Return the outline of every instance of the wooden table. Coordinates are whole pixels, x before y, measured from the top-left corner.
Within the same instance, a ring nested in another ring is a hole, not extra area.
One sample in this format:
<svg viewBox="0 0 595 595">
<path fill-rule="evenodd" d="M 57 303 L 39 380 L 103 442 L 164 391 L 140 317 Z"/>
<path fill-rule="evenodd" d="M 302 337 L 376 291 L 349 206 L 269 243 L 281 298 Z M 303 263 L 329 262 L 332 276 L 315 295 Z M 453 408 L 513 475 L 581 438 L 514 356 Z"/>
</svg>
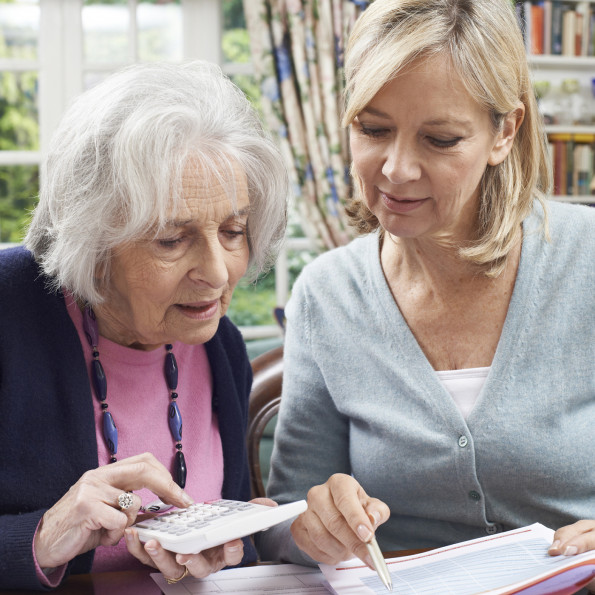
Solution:
<svg viewBox="0 0 595 595">
<path fill-rule="evenodd" d="M 59 588 L 52 592 L 58 595 L 163 595 L 161 590 L 149 575 L 157 570 L 149 568 L 141 570 L 71 575 Z M 10 590 L 0 590 L 0 595 L 39 595 L 40 591 Z M 385 552 L 385 557 L 395 557 L 419 553 L 428 550 L 409 550 L 394 552 Z"/>
<path fill-rule="evenodd" d="M 150 576 L 150 572 L 157 572 L 153 569 L 147 568 L 147 570 L 140 570 L 72 575 L 58 588 L 51 593 L 62 595 L 162 595 L 162 591 Z M 40 591 L 8 590 L 0 590 L 0 595 L 17 595 L 34 594 L 39 595 Z"/>
</svg>

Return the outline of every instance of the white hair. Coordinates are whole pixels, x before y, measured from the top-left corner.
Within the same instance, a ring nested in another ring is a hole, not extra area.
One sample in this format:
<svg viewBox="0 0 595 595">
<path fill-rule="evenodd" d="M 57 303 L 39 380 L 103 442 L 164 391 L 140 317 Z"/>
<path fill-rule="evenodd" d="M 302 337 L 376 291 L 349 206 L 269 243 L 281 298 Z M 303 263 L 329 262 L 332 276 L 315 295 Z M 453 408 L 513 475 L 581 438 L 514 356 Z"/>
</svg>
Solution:
<svg viewBox="0 0 595 595">
<path fill-rule="evenodd" d="M 99 272 L 108 284 L 111 252 L 117 246 L 140 239 L 153 229 L 157 233 L 180 203 L 182 174 L 190 162 L 198 164 L 203 175 L 213 175 L 229 189 L 230 200 L 235 207 L 234 166 L 239 165 L 246 175 L 250 204 L 248 235 L 250 254 L 248 277 L 253 280 L 273 263 L 284 237 L 289 191 L 288 176 L 278 149 L 263 129 L 257 114 L 241 91 L 213 63 L 197 61 L 183 64 L 157 63 L 130 66 L 113 75 L 77 98 L 65 115 L 53 137 L 48 154 L 42 165 L 40 197 L 24 242 L 51 280 L 54 290 L 65 288 L 80 299 L 96 304 L 103 300 Z"/>
</svg>

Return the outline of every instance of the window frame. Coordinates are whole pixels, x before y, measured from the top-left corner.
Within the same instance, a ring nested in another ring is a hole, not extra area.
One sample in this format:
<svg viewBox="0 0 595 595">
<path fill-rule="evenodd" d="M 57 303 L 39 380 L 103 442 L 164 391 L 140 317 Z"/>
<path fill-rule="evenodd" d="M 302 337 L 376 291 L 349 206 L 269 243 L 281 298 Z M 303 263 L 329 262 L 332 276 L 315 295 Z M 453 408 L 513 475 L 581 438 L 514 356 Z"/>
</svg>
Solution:
<svg viewBox="0 0 595 595">
<path fill-rule="evenodd" d="M 25 165 L 40 165 L 48 149 L 51 137 L 65 111 L 72 100 L 83 91 L 84 74 L 88 71 L 113 71 L 137 60 L 137 29 L 136 14 L 137 0 L 127 0 L 130 16 L 129 34 L 133 40 L 130 44 L 131 51 L 127 61 L 103 64 L 85 63 L 84 57 L 82 19 L 83 0 L 39 0 L 40 17 L 37 60 L 0 59 L 0 71 L 11 72 L 38 71 L 39 151 L 0 151 L 0 166 Z M 183 31 L 183 60 L 202 59 L 218 63 L 227 75 L 253 75 L 254 71 L 251 63 L 224 63 L 222 52 L 223 12 L 221 0 L 181 0 Z M 313 250 L 313 244 L 305 238 L 288 238 L 280 254 L 275 267 L 276 304 L 284 308 L 289 295 L 288 250 Z M 281 329 L 276 324 L 256 327 L 240 327 L 245 339 L 267 338 L 281 335 Z"/>
</svg>

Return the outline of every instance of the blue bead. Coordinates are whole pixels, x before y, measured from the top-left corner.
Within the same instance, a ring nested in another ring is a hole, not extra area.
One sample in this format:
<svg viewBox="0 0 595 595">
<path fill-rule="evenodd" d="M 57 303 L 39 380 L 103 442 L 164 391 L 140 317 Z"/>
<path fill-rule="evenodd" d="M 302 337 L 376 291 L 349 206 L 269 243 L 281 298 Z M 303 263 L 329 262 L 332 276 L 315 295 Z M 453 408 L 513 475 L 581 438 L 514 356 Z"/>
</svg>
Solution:
<svg viewBox="0 0 595 595">
<path fill-rule="evenodd" d="M 168 413 L 168 418 L 169 426 L 172 436 L 175 441 L 181 441 L 182 437 L 182 420 L 180 412 L 176 402 L 171 402 L 169 406 Z"/>
<path fill-rule="evenodd" d="M 175 457 L 175 472 L 176 482 L 181 488 L 185 487 L 187 471 L 184 455 L 181 451 L 177 451 Z"/>
<path fill-rule="evenodd" d="M 108 448 L 112 455 L 117 453 L 118 441 L 118 432 L 112 416 L 110 412 L 106 411 L 103 414 L 103 434 Z"/>
<path fill-rule="evenodd" d="M 95 314 L 91 307 L 87 305 L 83 312 L 83 326 L 86 337 L 91 347 L 97 346 L 99 334 Z"/>
<path fill-rule="evenodd" d="M 95 394 L 100 401 L 105 401 L 107 393 L 107 383 L 105 374 L 102 366 L 99 360 L 94 359 L 91 363 L 92 377 L 95 390 Z"/>
<path fill-rule="evenodd" d="M 176 360 L 174 354 L 168 351 L 165 358 L 164 370 L 167 384 L 169 389 L 174 391 L 177 387 L 178 381 L 178 369 Z"/>
</svg>

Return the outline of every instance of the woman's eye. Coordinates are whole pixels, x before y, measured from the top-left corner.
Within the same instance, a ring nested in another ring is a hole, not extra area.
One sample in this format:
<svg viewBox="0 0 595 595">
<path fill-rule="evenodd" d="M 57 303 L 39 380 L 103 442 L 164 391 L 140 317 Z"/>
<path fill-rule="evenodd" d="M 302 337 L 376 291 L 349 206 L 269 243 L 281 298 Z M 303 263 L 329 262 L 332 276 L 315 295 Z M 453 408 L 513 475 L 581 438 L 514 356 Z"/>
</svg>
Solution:
<svg viewBox="0 0 595 595">
<path fill-rule="evenodd" d="M 435 146 L 439 148 L 450 148 L 456 146 L 462 139 L 462 137 L 456 137 L 448 139 L 441 139 L 433 137 L 428 137 L 429 142 Z"/>
<path fill-rule="evenodd" d="M 245 236 L 245 230 L 237 230 L 230 229 L 226 230 L 223 230 L 223 232 L 228 238 L 233 239 L 241 238 L 241 237 Z"/>
<path fill-rule="evenodd" d="M 183 240 L 183 238 L 173 238 L 169 239 L 162 239 L 158 240 L 158 243 L 160 247 L 167 248 L 173 248 L 179 245 Z"/>
<path fill-rule="evenodd" d="M 361 133 L 366 136 L 373 138 L 380 138 L 385 136 L 389 133 L 389 129 L 387 128 L 370 126 L 359 123 L 359 128 Z"/>
</svg>

